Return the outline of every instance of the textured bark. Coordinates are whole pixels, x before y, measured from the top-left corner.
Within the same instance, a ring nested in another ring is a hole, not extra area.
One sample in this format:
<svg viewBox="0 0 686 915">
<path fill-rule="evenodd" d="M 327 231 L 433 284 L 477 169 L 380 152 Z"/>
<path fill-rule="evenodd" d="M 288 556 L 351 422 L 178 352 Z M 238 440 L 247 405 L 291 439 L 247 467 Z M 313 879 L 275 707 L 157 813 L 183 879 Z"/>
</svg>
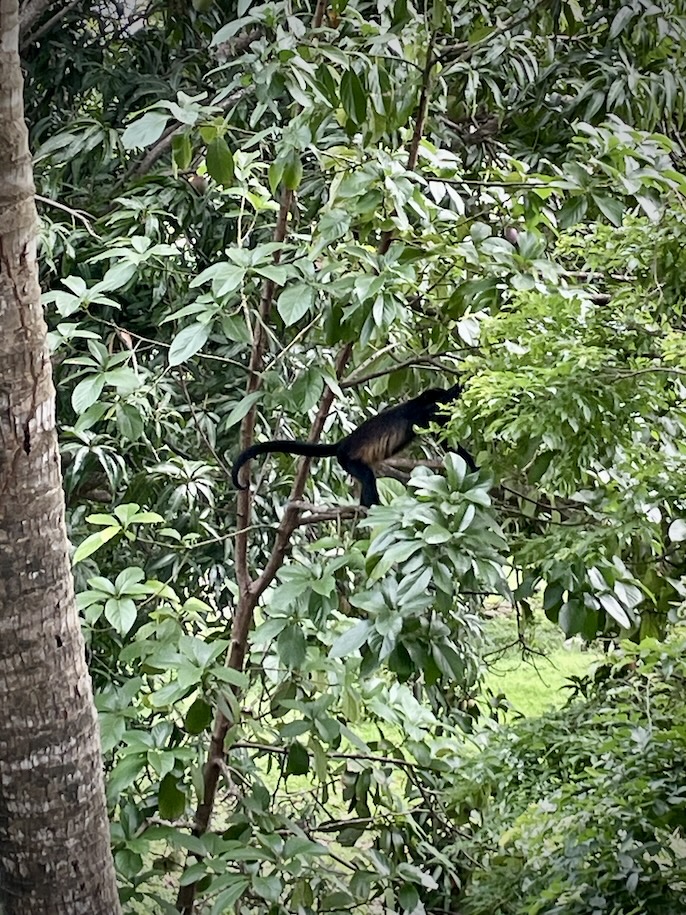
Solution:
<svg viewBox="0 0 686 915">
<path fill-rule="evenodd" d="M 54 417 L 54 393 L 37 277 L 35 234 L 36 220 L 31 164 L 24 121 L 22 83 L 17 47 L 18 29 L 17 0 L 0 0 L 0 825 L 0 909 L 4 915 L 116 915 L 120 911 L 109 842 L 97 724 L 81 634 L 74 601 Z"/>
</svg>

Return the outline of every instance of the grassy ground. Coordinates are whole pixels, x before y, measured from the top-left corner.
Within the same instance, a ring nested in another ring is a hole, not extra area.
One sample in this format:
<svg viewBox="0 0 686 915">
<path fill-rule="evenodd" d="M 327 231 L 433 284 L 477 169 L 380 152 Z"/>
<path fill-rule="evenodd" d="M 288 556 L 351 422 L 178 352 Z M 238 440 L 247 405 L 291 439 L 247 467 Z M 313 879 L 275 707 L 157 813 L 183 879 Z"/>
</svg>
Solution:
<svg viewBox="0 0 686 915">
<path fill-rule="evenodd" d="M 530 653 L 523 657 L 521 647 L 504 648 L 516 640 L 517 635 L 515 620 L 505 617 L 498 617 L 488 623 L 487 635 L 497 653 L 492 656 L 492 666 L 485 680 L 485 690 L 496 694 L 503 694 L 516 712 L 528 716 L 534 716 L 565 703 L 569 691 L 563 688 L 569 677 L 584 675 L 594 661 L 601 657 L 601 653 L 592 649 L 582 649 L 581 644 L 574 640 L 566 641 L 558 626 L 546 621 L 537 624 L 536 629 L 526 635 L 526 642 L 536 651 L 544 652 L 545 656 Z"/>
</svg>

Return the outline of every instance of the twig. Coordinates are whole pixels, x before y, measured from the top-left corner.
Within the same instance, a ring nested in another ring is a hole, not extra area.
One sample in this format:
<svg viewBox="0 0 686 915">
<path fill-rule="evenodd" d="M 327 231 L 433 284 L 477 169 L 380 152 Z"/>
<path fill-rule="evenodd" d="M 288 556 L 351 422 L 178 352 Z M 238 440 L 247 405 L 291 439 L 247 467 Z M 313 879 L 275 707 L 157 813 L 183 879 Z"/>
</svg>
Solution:
<svg viewBox="0 0 686 915">
<path fill-rule="evenodd" d="M 97 234 L 92 228 L 90 223 L 94 221 L 94 217 L 84 211 L 74 209 L 53 199 L 36 194 L 34 199 L 46 205 L 54 207 L 67 213 L 76 219 L 80 220 L 85 226 L 90 235 L 97 238 Z"/>
<path fill-rule="evenodd" d="M 83 2 L 83 0 L 71 0 L 71 2 L 57 12 L 33 33 L 24 34 L 25 30 L 22 26 L 22 38 L 20 44 L 20 50 L 23 51 L 34 43 L 51 30 L 53 26 L 63 18 L 68 13 L 77 6 Z M 48 2 L 47 6 L 51 5 Z"/>
</svg>

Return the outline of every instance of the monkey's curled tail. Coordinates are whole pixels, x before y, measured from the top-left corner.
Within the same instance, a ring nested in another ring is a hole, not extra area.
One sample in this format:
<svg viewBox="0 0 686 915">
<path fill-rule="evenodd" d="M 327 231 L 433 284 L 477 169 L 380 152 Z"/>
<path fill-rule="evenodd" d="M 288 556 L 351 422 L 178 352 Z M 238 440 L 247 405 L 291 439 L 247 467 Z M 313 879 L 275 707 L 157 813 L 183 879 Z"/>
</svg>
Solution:
<svg viewBox="0 0 686 915">
<path fill-rule="evenodd" d="M 246 449 L 238 455 L 232 467 L 231 473 L 234 486 L 241 491 L 249 487 L 240 484 L 238 477 L 239 472 L 243 465 L 257 456 L 268 453 L 283 453 L 313 457 L 333 457 L 337 455 L 338 444 L 318 444 L 292 440 L 275 440 L 267 442 L 255 444 Z"/>
</svg>

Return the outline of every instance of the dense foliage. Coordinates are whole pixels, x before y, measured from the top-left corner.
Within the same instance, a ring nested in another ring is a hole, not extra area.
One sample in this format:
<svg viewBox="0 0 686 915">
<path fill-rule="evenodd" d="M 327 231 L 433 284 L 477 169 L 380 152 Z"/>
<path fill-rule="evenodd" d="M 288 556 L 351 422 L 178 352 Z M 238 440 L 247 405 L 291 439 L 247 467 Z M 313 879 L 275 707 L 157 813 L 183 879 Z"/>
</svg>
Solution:
<svg viewBox="0 0 686 915">
<path fill-rule="evenodd" d="M 460 910 L 471 915 L 517 915 L 522 912 L 573 913 L 677 913 L 686 906 L 686 872 L 683 855 L 686 802 L 682 763 L 686 740 L 684 643 L 680 639 L 665 647 L 647 639 L 639 649 L 627 646 L 613 664 L 599 665 L 593 678 L 580 682 L 585 701 L 573 701 L 565 709 L 500 730 L 481 746 L 479 757 L 452 793 L 456 821 L 463 820 L 473 838 L 456 842 L 455 853 L 466 856 L 471 877 Z"/>
<path fill-rule="evenodd" d="M 662 635 L 683 608 L 686 523 L 683 153 L 685 11 L 681 2 L 605 3 L 586 13 L 577 3 L 433 3 L 254 4 L 217 2 L 134 5 L 130 14 L 77 2 L 24 36 L 28 110 L 42 213 L 43 277 L 51 327 L 75 572 L 103 725 L 118 868 L 128 905 L 169 912 L 181 867 L 209 912 L 347 911 L 378 899 L 392 911 L 438 911 L 456 903 L 465 862 L 446 858 L 443 848 L 459 838 L 453 819 L 434 812 L 465 738 L 479 712 L 472 697 L 481 672 L 482 606 L 507 600 L 524 623 L 540 603 L 569 636 Z M 252 463 L 253 513 L 246 519 L 228 475 L 231 460 L 253 438 L 345 435 L 370 412 L 458 376 L 466 384 L 449 429 L 478 456 L 479 475 L 452 456 L 380 483 L 385 504 L 358 518 L 349 482 L 334 461 L 317 461 L 307 479 L 288 455 Z M 214 831 L 188 829 L 209 788 L 202 776 L 215 715 L 226 750 Z M 474 879 L 472 903 L 495 890 Z M 492 869 L 510 882 L 515 859 Z"/>
</svg>

